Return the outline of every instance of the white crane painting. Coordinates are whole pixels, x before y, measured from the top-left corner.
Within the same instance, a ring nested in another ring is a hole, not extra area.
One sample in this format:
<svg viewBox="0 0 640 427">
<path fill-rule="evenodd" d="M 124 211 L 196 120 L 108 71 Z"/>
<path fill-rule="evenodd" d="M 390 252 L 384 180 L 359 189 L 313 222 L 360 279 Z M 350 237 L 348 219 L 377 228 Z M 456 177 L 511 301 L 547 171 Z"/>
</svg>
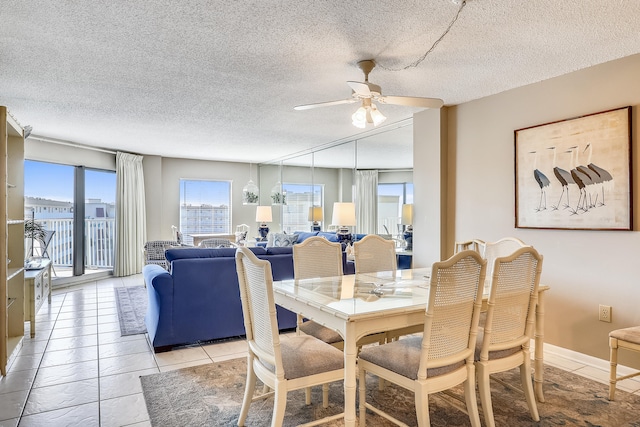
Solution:
<svg viewBox="0 0 640 427">
<path fill-rule="evenodd" d="M 537 228 L 631 230 L 631 170 L 630 107 L 618 109 L 547 124 L 516 130 L 515 135 L 516 163 L 516 228 Z"/>
</svg>

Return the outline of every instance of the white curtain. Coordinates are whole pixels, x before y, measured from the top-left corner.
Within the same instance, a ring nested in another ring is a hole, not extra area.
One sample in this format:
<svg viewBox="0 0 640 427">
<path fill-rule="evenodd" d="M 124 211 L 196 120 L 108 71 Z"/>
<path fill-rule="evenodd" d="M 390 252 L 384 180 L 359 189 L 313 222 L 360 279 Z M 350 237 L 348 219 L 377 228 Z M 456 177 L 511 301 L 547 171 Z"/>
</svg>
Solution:
<svg viewBox="0 0 640 427">
<path fill-rule="evenodd" d="M 378 192 L 378 170 L 358 170 L 356 173 L 356 205 L 357 227 L 357 232 L 367 234 L 377 234 L 377 214 Z"/>
<path fill-rule="evenodd" d="M 140 273 L 144 264 L 143 249 L 146 239 L 146 224 L 145 195 L 142 156 L 127 153 L 117 152 L 116 161 L 116 227 L 117 231 L 114 276 L 120 277 Z"/>
</svg>

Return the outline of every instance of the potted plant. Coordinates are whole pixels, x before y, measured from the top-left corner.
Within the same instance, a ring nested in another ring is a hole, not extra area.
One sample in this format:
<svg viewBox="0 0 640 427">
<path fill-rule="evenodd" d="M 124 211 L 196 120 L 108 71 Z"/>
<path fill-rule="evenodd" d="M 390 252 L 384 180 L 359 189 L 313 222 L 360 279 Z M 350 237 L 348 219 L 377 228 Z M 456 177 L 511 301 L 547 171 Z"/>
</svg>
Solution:
<svg viewBox="0 0 640 427">
<path fill-rule="evenodd" d="M 24 235 L 26 239 L 28 239 L 29 244 L 27 248 L 28 256 L 33 257 L 33 246 L 34 240 L 42 241 L 45 237 L 45 228 L 39 223 L 37 223 L 34 219 L 30 219 L 25 221 L 24 226 Z"/>
</svg>

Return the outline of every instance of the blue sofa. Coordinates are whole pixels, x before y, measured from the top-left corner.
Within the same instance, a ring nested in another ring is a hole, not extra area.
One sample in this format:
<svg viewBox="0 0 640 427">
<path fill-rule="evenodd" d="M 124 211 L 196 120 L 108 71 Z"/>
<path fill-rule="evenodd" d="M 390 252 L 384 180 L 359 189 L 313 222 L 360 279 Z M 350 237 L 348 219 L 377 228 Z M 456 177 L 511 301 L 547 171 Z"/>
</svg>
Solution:
<svg viewBox="0 0 640 427">
<path fill-rule="evenodd" d="M 242 336 L 245 332 L 235 261 L 235 248 L 206 249 L 200 248 L 178 248 L 166 250 L 166 257 L 171 266 L 170 272 L 157 265 L 146 265 L 142 270 L 148 294 L 148 306 L 145 318 L 148 335 L 155 352 L 167 351 L 175 346 L 219 339 Z M 294 278 L 292 247 L 274 247 L 268 248 L 256 247 L 251 249 L 259 258 L 270 261 L 274 281 Z M 296 315 L 288 310 L 278 307 L 278 322 L 280 330 L 296 328 Z M 346 255 L 342 258 L 347 272 Z"/>
</svg>

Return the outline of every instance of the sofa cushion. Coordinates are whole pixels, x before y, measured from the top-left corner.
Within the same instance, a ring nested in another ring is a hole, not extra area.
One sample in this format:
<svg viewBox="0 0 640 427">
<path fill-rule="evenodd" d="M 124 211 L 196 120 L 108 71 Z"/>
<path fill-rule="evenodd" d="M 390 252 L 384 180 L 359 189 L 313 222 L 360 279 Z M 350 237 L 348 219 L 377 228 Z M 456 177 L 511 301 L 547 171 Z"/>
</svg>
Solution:
<svg viewBox="0 0 640 427">
<path fill-rule="evenodd" d="M 297 243 L 300 243 L 310 237 L 317 236 L 319 232 L 318 231 L 308 232 L 304 232 L 296 231 L 295 234 L 298 234 L 298 238 Z"/>
<path fill-rule="evenodd" d="M 287 246 L 283 247 L 270 247 L 266 248 L 266 254 L 271 255 L 273 255 L 292 254 L 293 250 L 291 246 Z"/>
<path fill-rule="evenodd" d="M 236 248 L 200 248 L 196 247 L 194 248 L 170 249 L 166 251 L 166 259 L 170 262 L 179 259 L 202 258 L 231 257 L 235 257 Z M 251 247 L 250 249 L 257 255 L 262 255 L 266 254 L 265 248 L 259 247 Z"/>
<path fill-rule="evenodd" d="M 334 232 L 318 232 L 317 236 L 326 238 L 328 241 L 333 242 L 337 242 L 339 241 L 336 233 Z"/>
</svg>

